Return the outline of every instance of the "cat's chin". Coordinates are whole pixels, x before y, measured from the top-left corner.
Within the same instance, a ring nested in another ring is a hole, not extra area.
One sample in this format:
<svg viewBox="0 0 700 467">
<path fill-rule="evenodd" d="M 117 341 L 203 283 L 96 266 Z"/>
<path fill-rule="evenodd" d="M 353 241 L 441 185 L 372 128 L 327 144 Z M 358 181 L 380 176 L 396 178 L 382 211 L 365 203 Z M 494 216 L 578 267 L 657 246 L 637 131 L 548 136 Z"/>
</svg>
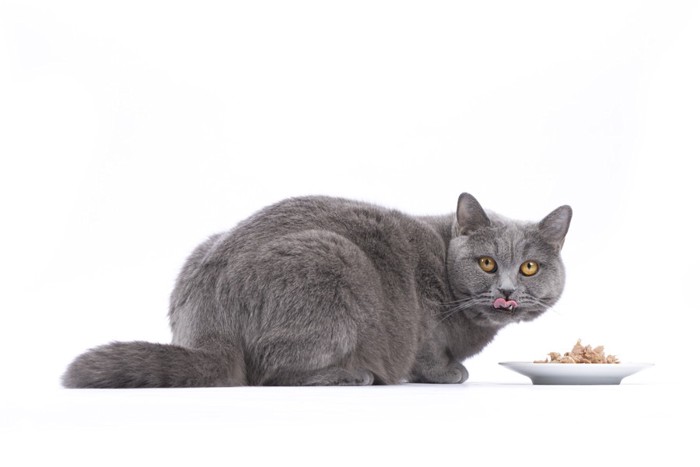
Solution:
<svg viewBox="0 0 700 467">
<path fill-rule="evenodd" d="M 480 326 L 485 327 L 499 328 L 517 321 L 513 319 L 512 312 L 506 311 L 498 311 L 484 307 L 478 307 L 480 308 L 475 308 L 465 311 L 466 317 L 474 323 Z"/>
<path fill-rule="evenodd" d="M 465 311 L 465 315 L 473 322 L 478 325 L 485 327 L 493 327 L 498 328 L 503 327 L 509 324 L 527 321 L 532 321 L 542 313 L 532 310 L 530 311 L 522 309 L 509 310 L 503 309 L 494 309 L 491 307 L 484 306 Z"/>
</svg>

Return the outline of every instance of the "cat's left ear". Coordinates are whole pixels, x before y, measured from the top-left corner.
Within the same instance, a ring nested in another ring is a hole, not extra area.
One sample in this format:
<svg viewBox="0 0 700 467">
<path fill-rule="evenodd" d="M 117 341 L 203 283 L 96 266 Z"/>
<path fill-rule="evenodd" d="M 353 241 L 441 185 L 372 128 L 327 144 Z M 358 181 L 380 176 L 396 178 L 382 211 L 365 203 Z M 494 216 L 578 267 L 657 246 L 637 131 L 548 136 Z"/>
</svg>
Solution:
<svg viewBox="0 0 700 467">
<path fill-rule="evenodd" d="M 569 227 L 573 212 L 571 206 L 565 205 L 556 209 L 544 218 L 538 225 L 541 236 L 545 241 L 555 247 L 557 250 L 561 250 Z"/>
<path fill-rule="evenodd" d="M 485 212 L 475 197 L 468 193 L 462 193 L 459 198 L 456 215 L 459 228 L 459 234 L 464 235 L 483 227 L 487 227 L 492 224 Z"/>
</svg>

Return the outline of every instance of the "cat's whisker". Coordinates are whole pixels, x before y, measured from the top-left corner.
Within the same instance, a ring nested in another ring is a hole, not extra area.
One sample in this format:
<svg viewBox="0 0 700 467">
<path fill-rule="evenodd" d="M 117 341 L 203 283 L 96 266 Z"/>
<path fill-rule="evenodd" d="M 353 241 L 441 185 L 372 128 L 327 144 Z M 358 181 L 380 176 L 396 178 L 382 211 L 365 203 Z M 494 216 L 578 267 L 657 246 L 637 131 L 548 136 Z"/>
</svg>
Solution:
<svg viewBox="0 0 700 467">
<path fill-rule="evenodd" d="M 546 309 L 544 311 L 552 312 L 560 316 L 563 315 L 558 309 L 544 301 L 533 296 L 528 295 L 524 297 L 523 304 L 527 304 L 527 300 Z"/>
<path fill-rule="evenodd" d="M 484 304 L 490 301 L 490 294 L 479 294 L 479 295 L 460 300 L 456 306 L 450 308 L 444 312 L 444 316 L 441 317 L 438 322 L 441 323 L 458 313 L 467 309 L 474 305 Z"/>
<path fill-rule="evenodd" d="M 450 307 L 458 305 L 468 300 L 471 300 L 471 298 L 466 298 L 468 299 L 463 299 L 452 301 L 446 302 L 442 302 L 440 305 L 440 306 L 445 307 Z"/>
<path fill-rule="evenodd" d="M 466 301 L 475 300 L 490 297 L 490 293 L 482 293 L 477 295 L 469 296 L 457 300 L 451 301 L 447 301 L 442 303 L 441 306 L 450 306 L 452 305 L 464 303 Z"/>
<path fill-rule="evenodd" d="M 448 313 L 447 313 L 442 317 L 438 320 L 438 323 L 441 323 L 447 320 L 465 309 L 466 307 L 464 308 L 456 308 Z"/>
<path fill-rule="evenodd" d="M 468 308 L 469 303 L 463 303 L 461 304 L 456 306 L 449 309 L 445 312 L 444 312 L 442 318 L 441 316 L 438 322 L 443 322 L 453 316 L 459 312 L 464 310 L 464 309 Z"/>
</svg>

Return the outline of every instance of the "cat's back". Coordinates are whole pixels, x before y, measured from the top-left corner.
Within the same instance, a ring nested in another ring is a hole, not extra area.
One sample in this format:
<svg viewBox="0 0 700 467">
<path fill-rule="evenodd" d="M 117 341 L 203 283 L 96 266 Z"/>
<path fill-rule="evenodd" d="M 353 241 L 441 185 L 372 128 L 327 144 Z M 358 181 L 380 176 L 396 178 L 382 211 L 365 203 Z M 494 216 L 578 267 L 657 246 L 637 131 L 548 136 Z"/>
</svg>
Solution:
<svg viewBox="0 0 700 467">
<path fill-rule="evenodd" d="M 423 235 L 432 235 L 428 226 L 417 219 L 401 212 L 372 204 L 348 199 L 322 196 L 308 196 L 287 199 L 266 207 L 239 224 L 226 235 L 225 245 L 241 252 L 257 248 L 271 241 L 300 232 L 311 231 L 333 233 L 348 240 L 369 254 L 389 254 L 389 250 L 408 250 L 417 237 Z M 393 251 L 393 253 L 405 256 L 409 251 Z"/>
<path fill-rule="evenodd" d="M 263 208 L 228 231 L 213 236 L 197 248 L 187 261 L 175 293 L 180 296 L 179 289 L 195 287 L 199 284 L 212 284 L 217 282 L 216 276 L 227 270 L 235 269 L 240 276 L 241 270 L 265 268 L 263 253 L 273 247 L 279 253 L 296 250 L 295 246 L 303 246 L 305 251 L 330 247 L 337 252 L 353 250 L 355 254 L 360 254 L 373 263 L 380 273 L 421 274 L 416 269 L 442 267 L 446 251 L 444 242 L 437 230 L 424 220 L 398 211 L 369 203 L 341 198 L 322 196 L 306 196 L 286 199 Z"/>
</svg>

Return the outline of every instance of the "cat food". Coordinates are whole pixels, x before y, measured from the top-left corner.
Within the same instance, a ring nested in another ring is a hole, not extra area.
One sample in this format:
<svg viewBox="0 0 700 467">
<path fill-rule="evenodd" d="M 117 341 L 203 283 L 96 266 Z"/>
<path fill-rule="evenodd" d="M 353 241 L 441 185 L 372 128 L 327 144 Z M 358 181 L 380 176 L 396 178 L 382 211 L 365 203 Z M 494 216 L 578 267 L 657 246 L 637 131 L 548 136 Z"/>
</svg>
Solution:
<svg viewBox="0 0 700 467">
<path fill-rule="evenodd" d="M 582 346 L 580 338 L 570 352 L 566 352 L 562 355 L 556 352 L 550 352 L 545 360 L 537 360 L 533 363 L 567 363 L 590 364 L 615 364 L 620 362 L 615 355 L 605 355 L 604 350 L 604 346 L 598 346 L 594 348 L 589 345 Z"/>
</svg>

